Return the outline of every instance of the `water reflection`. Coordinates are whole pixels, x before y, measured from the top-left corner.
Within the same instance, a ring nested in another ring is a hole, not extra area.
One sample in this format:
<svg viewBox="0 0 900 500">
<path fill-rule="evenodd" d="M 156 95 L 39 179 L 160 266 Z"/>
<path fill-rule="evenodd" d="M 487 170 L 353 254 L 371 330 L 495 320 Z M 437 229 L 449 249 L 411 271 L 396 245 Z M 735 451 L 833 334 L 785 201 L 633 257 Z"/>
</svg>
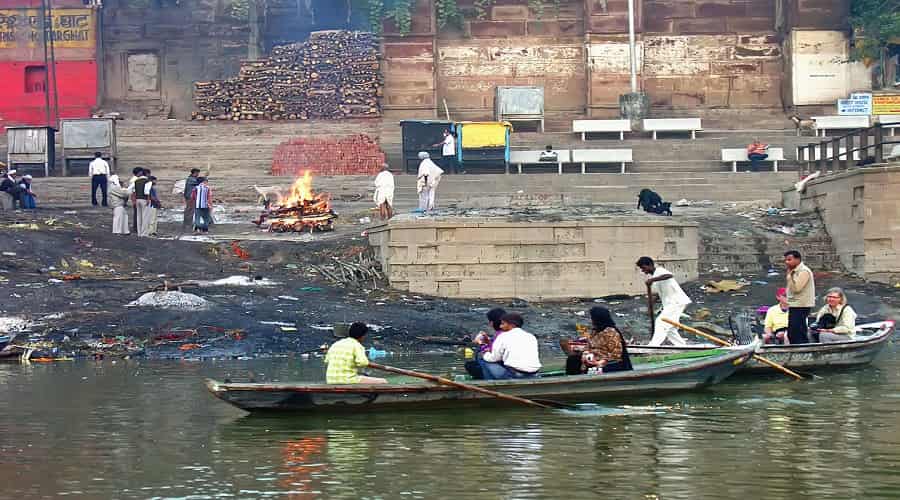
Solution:
<svg viewBox="0 0 900 500">
<path fill-rule="evenodd" d="M 538 411 L 528 408 L 324 416 L 248 416 L 207 395 L 200 382 L 204 376 L 223 377 L 252 373 L 267 380 L 320 379 L 321 365 L 287 360 L 183 364 L 134 361 L 0 367 L 0 480 L 8 498 L 37 498 L 65 495 L 87 498 L 189 498 L 286 496 L 290 498 L 435 498 L 638 498 L 864 498 L 900 496 L 898 423 L 900 368 L 892 345 L 875 368 L 842 372 L 812 382 L 790 383 L 778 377 L 742 378 L 703 392 L 656 398 L 620 399 L 582 407 L 582 411 Z M 392 364 L 444 372 L 452 358 L 391 360 Z"/>
</svg>

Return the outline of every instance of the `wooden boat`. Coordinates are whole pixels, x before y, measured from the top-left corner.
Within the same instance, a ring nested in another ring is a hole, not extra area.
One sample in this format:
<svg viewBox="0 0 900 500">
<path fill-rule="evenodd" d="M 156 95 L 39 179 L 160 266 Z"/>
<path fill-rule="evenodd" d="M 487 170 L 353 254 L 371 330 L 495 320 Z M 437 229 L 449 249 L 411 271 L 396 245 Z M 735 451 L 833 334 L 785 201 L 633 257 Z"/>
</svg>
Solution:
<svg viewBox="0 0 900 500">
<path fill-rule="evenodd" d="M 12 344 L 17 335 L 14 334 L 0 336 L 0 362 L 14 362 L 27 361 L 28 356 L 31 354 L 31 350 Z"/>
<path fill-rule="evenodd" d="M 474 381 L 470 384 L 522 397 L 541 399 L 557 399 L 586 402 L 608 397 L 698 389 L 720 382 L 732 374 L 749 359 L 758 344 L 682 355 L 658 357 L 634 364 L 634 370 L 597 375 L 549 375 L 528 379 L 492 381 Z M 213 395 L 239 408 L 249 411 L 283 411 L 312 413 L 325 412 L 351 412 L 385 410 L 418 409 L 429 407 L 447 407 L 477 406 L 502 403 L 482 394 L 426 382 L 394 383 L 379 385 L 360 384 L 344 385 L 285 383 L 241 383 L 223 382 L 207 379 L 206 386 Z"/>
<path fill-rule="evenodd" d="M 884 348 L 894 329 L 894 321 L 881 321 L 857 326 L 856 338 L 844 342 L 785 345 L 762 345 L 756 353 L 788 368 L 808 370 L 857 366 L 871 363 L 879 352 Z M 682 347 L 668 346 L 651 346 L 634 344 L 627 347 L 631 355 L 637 357 L 644 355 L 666 355 L 695 352 L 716 348 L 713 344 L 694 344 Z M 772 368 L 755 360 L 751 360 L 740 367 L 740 371 L 773 371 Z"/>
</svg>

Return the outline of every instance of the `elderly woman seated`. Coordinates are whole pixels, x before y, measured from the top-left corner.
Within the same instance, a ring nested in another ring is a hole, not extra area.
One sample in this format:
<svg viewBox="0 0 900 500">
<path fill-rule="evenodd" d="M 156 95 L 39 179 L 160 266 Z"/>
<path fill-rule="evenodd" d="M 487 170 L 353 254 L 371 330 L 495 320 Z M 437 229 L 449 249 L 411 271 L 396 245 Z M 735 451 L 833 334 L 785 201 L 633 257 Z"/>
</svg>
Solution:
<svg viewBox="0 0 900 500">
<path fill-rule="evenodd" d="M 842 289 L 836 287 L 828 290 L 825 297 L 826 305 L 821 308 L 816 316 L 816 326 L 815 330 L 818 334 L 819 342 L 825 343 L 846 341 L 854 338 L 857 314 L 847 303 L 846 295 Z"/>
</svg>

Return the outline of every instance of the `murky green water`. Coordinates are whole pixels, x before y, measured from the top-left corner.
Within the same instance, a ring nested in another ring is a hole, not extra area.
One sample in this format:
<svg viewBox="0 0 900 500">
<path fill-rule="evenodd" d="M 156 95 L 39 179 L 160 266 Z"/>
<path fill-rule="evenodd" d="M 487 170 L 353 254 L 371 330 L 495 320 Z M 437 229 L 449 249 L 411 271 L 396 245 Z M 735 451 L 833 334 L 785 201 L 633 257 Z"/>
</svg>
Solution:
<svg viewBox="0 0 900 500">
<path fill-rule="evenodd" d="M 741 378 L 702 392 L 611 403 L 585 414 L 525 409 L 311 417 L 249 417 L 208 395 L 201 383 L 203 376 L 244 378 L 251 370 L 259 380 L 321 379 L 321 366 L 315 361 L 279 360 L 189 363 L 129 361 L 0 367 L 0 498 L 256 498 L 260 497 L 385 498 L 743 498 L 792 499 L 900 497 L 900 349 L 890 344 L 873 367 L 834 374 L 814 382 L 792 383 L 780 377 Z M 405 367 L 423 366 L 409 357 L 385 361 Z M 437 358 L 423 364 L 447 366 L 454 358 Z"/>
</svg>

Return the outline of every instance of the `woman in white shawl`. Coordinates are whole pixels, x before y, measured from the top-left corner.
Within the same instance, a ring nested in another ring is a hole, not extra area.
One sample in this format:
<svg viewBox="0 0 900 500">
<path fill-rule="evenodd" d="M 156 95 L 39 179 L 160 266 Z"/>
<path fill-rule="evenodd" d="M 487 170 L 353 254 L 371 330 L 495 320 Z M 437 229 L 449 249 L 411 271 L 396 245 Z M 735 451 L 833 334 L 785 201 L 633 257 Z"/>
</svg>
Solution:
<svg viewBox="0 0 900 500">
<path fill-rule="evenodd" d="M 429 153 L 425 152 L 421 152 L 417 155 L 421 161 L 418 169 L 417 180 L 417 190 L 419 194 L 419 210 L 424 211 L 429 211 L 434 209 L 436 192 L 441 176 L 444 172 L 441 168 L 430 159 Z"/>
<path fill-rule="evenodd" d="M 394 198 L 394 194 L 395 186 L 393 174 L 389 170 L 389 166 L 385 163 L 382 167 L 382 171 L 377 175 L 374 182 L 375 186 L 374 201 L 378 209 L 381 219 L 386 220 L 391 218 L 393 214 L 392 209 Z"/>
<path fill-rule="evenodd" d="M 125 207 L 130 196 L 129 190 L 122 188 L 117 175 L 113 175 L 109 177 L 108 188 L 110 203 L 113 208 L 113 219 L 112 230 L 113 234 L 121 234 L 125 235 L 130 234 L 128 213 Z"/>
</svg>

